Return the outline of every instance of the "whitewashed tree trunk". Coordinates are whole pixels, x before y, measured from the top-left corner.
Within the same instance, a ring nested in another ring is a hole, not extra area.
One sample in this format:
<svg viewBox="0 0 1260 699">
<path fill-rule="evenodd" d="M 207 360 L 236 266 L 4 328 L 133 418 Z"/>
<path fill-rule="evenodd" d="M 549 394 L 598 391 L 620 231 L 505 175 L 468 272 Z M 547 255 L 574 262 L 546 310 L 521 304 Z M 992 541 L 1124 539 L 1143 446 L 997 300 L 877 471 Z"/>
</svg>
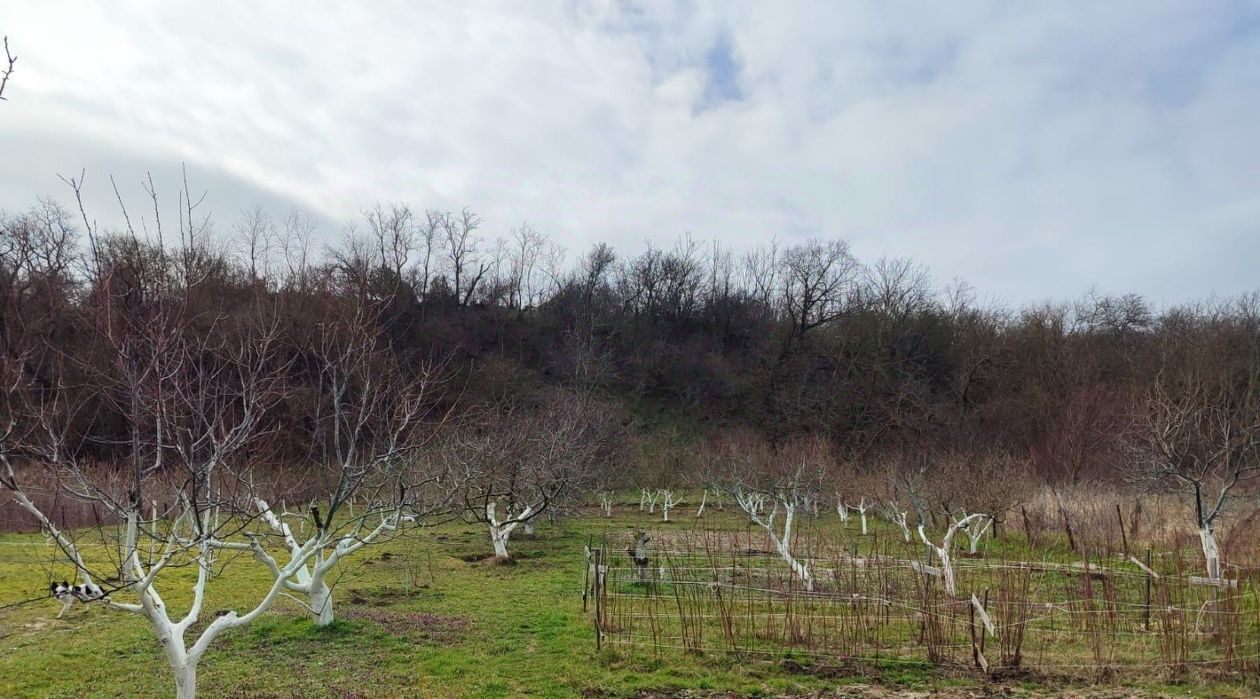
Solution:
<svg viewBox="0 0 1260 699">
<path fill-rule="evenodd" d="M 175 534 L 180 522 L 174 523 L 162 557 L 146 565 L 137 547 L 139 514 L 133 511 L 127 519 L 123 582 L 131 588 L 139 598 L 139 604 L 108 603 L 112 608 L 139 613 L 148 620 L 165 652 L 175 680 L 177 699 L 191 699 L 197 695 L 197 670 L 199 662 L 215 638 L 224 631 L 246 625 L 269 609 L 288 581 L 318 551 L 320 542 L 309 542 L 294 553 L 289 561 L 283 568 L 254 540 L 247 544 L 204 539 L 198 543 L 182 540 Z M 186 646 L 184 635 L 199 619 L 216 552 L 223 549 L 250 552 L 271 570 L 273 583 L 261 601 L 250 611 L 242 616 L 230 610 L 218 616 L 199 634 L 191 647 Z M 193 600 L 187 614 L 175 622 L 156 587 L 157 575 L 171 562 L 174 551 L 190 545 L 194 546 L 197 553 L 198 576 L 193 588 Z M 201 531 L 211 531 L 218 512 L 204 511 Z M 193 515 L 189 509 L 179 519 L 190 519 Z"/>
<path fill-rule="evenodd" d="M 321 574 L 311 578 L 309 583 L 308 600 L 308 605 L 316 617 L 316 625 L 322 627 L 332 624 L 335 618 L 332 592 Z"/>
<path fill-rule="evenodd" d="M 494 554 L 496 558 L 505 560 L 509 558 L 508 543 L 510 532 L 498 527 L 494 525 L 490 525 L 491 540 Z"/>
<path fill-rule="evenodd" d="M 894 522 L 899 526 L 902 533 L 904 543 L 910 543 L 912 539 L 907 520 L 907 512 L 901 512 L 896 514 Z"/>
<path fill-rule="evenodd" d="M 898 526 L 902 533 L 904 543 L 910 543 L 912 539 L 911 533 L 908 524 L 908 512 L 900 509 L 893 505 L 889 505 L 883 510 L 887 519 L 892 523 Z"/>
<path fill-rule="evenodd" d="M 1201 545 L 1205 558 L 1207 577 L 1212 580 L 1220 580 L 1222 576 L 1221 567 L 1220 552 L 1211 521 L 1202 525 L 1199 532 L 1201 541 Z"/>
<path fill-rule="evenodd" d="M 978 520 L 973 520 L 966 526 L 961 527 L 964 532 L 969 538 L 969 553 L 974 556 L 978 551 L 978 545 L 982 538 L 993 522 L 993 517 L 986 515 Z M 964 520 L 966 516 L 964 512 Z"/>
<path fill-rule="evenodd" d="M 762 515 L 760 511 L 761 503 L 765 502 L 765 496 L 758 494 L 742 494 L 737 492 L 735 496 L 737 503 L 749 516 L 753 522 L 765 529 L 780 557 L 788 564 L 789 568 L 802 582 L 808 592 L 813 592 L 814 584 L 808 564 L 798 560 L 791 551 L 792 530 L 797 504 L 793 497 L 776 497 L 774 507 L 768 516 Z M 782 531 L 778 531 L 775 522 L 781 506 L 784 512 Z"/>
<path fill-rule="evenodd" d="M 940 546 L 935 545 L 927 538 L 923 523 L 918 524 L 918 532 L 921 540 L 932 549 L 940 564 L 942 578 L 946 593 L 952 596 L 957 596 L 955 577 L 950 552 L 953 539 L 959 529 L 967 526 L 974 520 L 988 516 L 977 512 L 951 524 L 943 538 Z"/>
<path fill-rule="evenodd" d="M 217 636 L 224 631 L 246 625 L 270 608 L 289 578 L 315 553 L 316 545 L 309 545 L 297 551 L 288 564 L 282 569 L 254 538 L 248 543 L 218 541 L 209 536 L 193 541 L 180 536 L 181 523 L 192 531 L 196 515 L 186 506 L 173 522 L 164 542 L 164 549 L 157 558 L 147 557 L 140 552 L 140 522 L 142 515 L 138 508 L 126 512 L 119 571 L 122 586 L 132 591 L 139 599 L 139 603 L 121 603 L 104 594 L 94 599 L 114 610 L 138 614 L 147 620 L 166 656 L 175 681 L 177 699 L 194 699 L 197 693 L 197 669 L 199 661 Z M 272 572 L 272 585 L 252 610 L 242 615 L 229 611 L 220 615 L 200 632 L 190 649 L 183 637 L 199 620 L 216 552 L 221 549 L 248 551 Z M 197 578 L 192 588 L 192 601 L 186 614 L 175 622 L 157 588 L 158 576 L 182 553 L 191 553 L 197 565 Z M 50 537 L 57 541 L 62 552 L 75 566 L 84 585 L 97 589 L 73 540 L 64 535 L 17 485 L 5 454 L 0 453 L 5 472 L 5 484 L 16 502 L 39 520 Z M 212 508 L 200 512 L 200 532 L 213 532 L 217 527 L 218 511 Z"/>
<path fill-rule="evenodd" d="M 866 512 L 867 508 L 864 497 L 860 499 L 860 502 L 857 507 L 849 506 L 849 508 L 859 513 L 860 517 L 860 532 L 863 536 L 867 535 L 868 531 Z"/>
<path fill-rule="evenodd" d="M 612 518 L 612 497 L 610 493 L 604 492 L 599 493 L 601 508 L 605 518 Z"/>
<path fill-rule="evenodd" d="M 847 528 L 847 524 L 849 520 L 849 516 L 848 507 L 841 498 L 837 495 L 836 511 L 843 525 Z"/>
<path fill-rule="evenodd" d="M 397 530 L 400 525 L 411 519 L 402 516 L 400 509 L 383 516 L 379 525 L 367 533 L 355 531 L 320 545 L 317 540 L 328 537 L 327 533 L 315 531 L 305 543 L 301 543 L 293 534 L 291 527 L 275 514 L 264 500 L 258 499 L 256 503 L 261 519 L 283 537 L 290 551 L 291 560 L 301 555 L 308 545 L 318 546 L 308 562 L 301 564 L 290 578 L 284 581 L 285 588 L 291 592 L 306 594 L 308 607 L 315 618 L 317 626 L 327 626 L 335 621 L 335 607 L 331 588 L 327 585 L 327 575 L 342 558 L 375 541 L 383 534 Z M 327 546 L 331 544 L 331 551 L 325 554 Z"/>
<path fill-rule="evenodd" d="M 708 490 L 706 487 L 702 494 L 702 500 L 695 516 L 698 518 L 702 516 L 705 510 L 707 502 Z"/>
<path fill-rule="evenodd" d="M 951 596 L 956 596 L 956 580 L 950 556 L 949 549 L 944 547 L 936 550 L 936 552 L 942 572 L 944 586 L 947 593 Z"/>
<path fill-rule="evenodd" d="M 490 531 L 491 541 L 495 557 L 501 560 L 509 559 L 508 545 L 511 534 L 521 522 L 528 522 L 534 514 L 534 505 L 528 505 L 517 514 L 502 523 L 496 518 L 496 504 L 492 501 L 486 505 L 486 521 Z"/>
<path fill-rule="evenodd" d="M 177 699 L 195 699 L 197 691 L 197 664 L 186 663 L 180 666 L 172 666 L 176 681 L 176 695 Z"/>
<path fill-rule="evenodd" d="M 660 490 L 650 490 L 646 488 L 641 488 L 641 496 L 640 511 L 647 510 L 650 514 L 654 514 L 656 505 L 660 494 Z"/>
<path fill-rule="evenodd" d="M 812 592 L 814 588 L 812 576 L 807 564 L 797 560 L 792 554 L 790 550 L 790 545 L 787 539 L 778 539 L 772 536 L 778 552 L 781 557 L 788 565 L 790 569 L 797 577 L 801 579 L 807 591 Z"/>
<path fill-rule="evenodd" d="M 672 508 L 684 502 L 681 496 L 676 497 L 672 490 L 662 489 L 659 493 L 662 509 L 663 517 L 663 521 L 670 522 L 669 513 Z"/>
</svg>

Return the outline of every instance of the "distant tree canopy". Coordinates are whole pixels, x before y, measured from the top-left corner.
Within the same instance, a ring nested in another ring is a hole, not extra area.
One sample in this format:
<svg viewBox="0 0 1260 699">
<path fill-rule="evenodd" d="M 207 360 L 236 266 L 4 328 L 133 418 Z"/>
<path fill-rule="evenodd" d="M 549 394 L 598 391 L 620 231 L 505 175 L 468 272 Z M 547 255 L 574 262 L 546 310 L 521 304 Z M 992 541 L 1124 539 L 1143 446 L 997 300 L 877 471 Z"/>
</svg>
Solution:
<svg viewBox="0 0 1260 699">
<path fill-rule="evenodd" d="M 1255 295 L 1182 305 L 1156 311 L 1140 297 L 1089 295 L 1078 301 L 1013 310 L 979 305 L 965 284 L 938 289 L 920 265 L 903 259 L 856 260 L 843 240 L 816 240 L 789 245 L 770 244 L 746 253 L 683 236 L 674 247 L 624 256 L 602 242 L 573 259 L 528 225 L 493 238 L 473 212 L 414 211 L 404 206 L 377 206 L 334 245 L 317 250 L 309 221 L 296 214 L 277 221 L 259 210 L 249 212 L 229 231 L 216 231 L 189 212 L 176 237 L 87 230 L 77 215 L 48 200 L 25 212 L 0 215 L 0 333 L 10 358 L 23 354 L 27 370 L 46 385 L 76 385 L 81 374 L 101 370 L 93 355 L 126 325 L 143 325 L 176 301 L 205 333 L 244 331 L 259 314 L 280 319 L 297 378 L 318 376 L 307 361 L 318 330 L 359 308 L 375 308 L 374 328 L 394 351 L 416 363 L 445 358 L 462 405 L 541 402 L 564 387 L 596 391 L 645 419 L 672 421 L 702 432 L 730 427 L 759 431 L 772 445 L 800 434 L 822 438 L 842 457 L 859 462 L 910 448 L 965 449 L 977 443 L 1030 456 L 1039 473 L 1064 481 L 1120 475 L 1120 438 L 1133 428 L 1136 405 L 1162 370 L 1192 361 L 1224 374 L 1253 375 L 1260 362 L 1260 298 Z M 298 407 L 276 413 L 271 455 L 307 455 L 311 430 Z M 116 408 L 103 402 L 81 412 L 100 429 Z M 93 447 L 108 452 L 108 439 Z"/>
</svg>

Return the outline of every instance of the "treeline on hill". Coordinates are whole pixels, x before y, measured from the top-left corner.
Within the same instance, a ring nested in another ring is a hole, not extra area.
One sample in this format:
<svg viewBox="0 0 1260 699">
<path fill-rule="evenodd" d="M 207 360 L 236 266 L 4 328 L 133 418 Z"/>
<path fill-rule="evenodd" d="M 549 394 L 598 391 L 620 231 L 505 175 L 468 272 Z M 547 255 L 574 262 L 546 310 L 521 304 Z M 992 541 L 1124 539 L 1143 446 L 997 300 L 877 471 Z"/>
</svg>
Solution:
<svg viewBox="0 0 1260 699">
<path fill-rule="evenodd" d="M 151 221 L 144 230 L 100 231 L 52 201 L 42 201 L 28 211 L 0 217 L 0 281 L 4 350 L 44 387 L 81 388 L 74 419 L 91 423 L 94 437 L 81 448 L 103 459 L 124 439 L 121 392 L 108 401 L 90 375 L 106 363 L 110 343 L 142 331 L 172 306 L 204 337 L 229 336 L 275 321 L 292 380 L 318 382 L 308 349 L 325 327 L 372 308 L 371 331 L 411 368 L 439 361 L 448 373 L 445 407 L 465 411 L 481 406 L 556 400 L 556 391 L 589 390 L 628 407 L 627 414 L 704 432 L 735 427 L 760 433 L 772 445 L 802 435 L 825 438 L 839 457 L 859 463 L 908 448 L 966 452 L 980 446 L 1026 457 L 1045 476 L 1067 480 L 1119 477 L 1126 431 L 1157 375 L 1192 365 L 1238 376 L 1253 375 L 1260 357 L 1260 299 L 1256 295 L 1177 306 L 1157 312 L 1139 296 L 1088 296 L 1074 303 L 1047 303 L 1015 311 L 978 304 L 964 284 L 939 289 L 912 259 L 856 260 L 842 240 L 819 240 L 789 245 L 768 244 L 745 254 L 683 236 L 674 247 L 626 255 L 603 243 L 572 258 L 527 225 L 498 238 L 484 232 L 477 215 L 378 205 L 330 247 L 315 243 L 313 225 L 298 214 L 276 221 L 260 211 L 249 212 L 228 230 L 215 230 L 189 206 L 174 234 Z M 313 429 L 299 389 L 268 417 L 267 457 L 278 462 L 310 456 Z"/>
</svg>

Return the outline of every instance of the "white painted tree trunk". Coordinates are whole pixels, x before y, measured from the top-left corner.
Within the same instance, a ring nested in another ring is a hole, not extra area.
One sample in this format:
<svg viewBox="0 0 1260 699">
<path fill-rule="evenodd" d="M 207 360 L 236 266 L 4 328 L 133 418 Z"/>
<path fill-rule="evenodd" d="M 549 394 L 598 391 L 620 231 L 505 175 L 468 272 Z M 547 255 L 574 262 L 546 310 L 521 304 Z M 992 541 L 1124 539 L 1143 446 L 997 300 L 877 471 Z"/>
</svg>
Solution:
<svg viewBox="0 0 1260 699">
<path fill-rule="evenodd" d="M 993 521 L 991 517 L 985 517 L 981 523 L 974 523 L 970 526 L 964 529 L 969 539 L 969 553 L 974 556 L 978 551 L 978 545 L 985 533 L 989 528 Z"/>
<path fill-rule="evenodd" d="M 888 519 L 899 527 L 902 533 L 904 543 L 911 543 L 912 538 L 908 524 L 908 512 L 896 510 L 890 508 L 887 512 Z"/>
<path fill-rule="evenodd" d="M 495 557 L 502 559 L 507 559 L 510 557 L 508 551 L 508 541 L 510 537 L 510 531 L 506 531 L 502 528 L 490 524 L 491 540 Z"/>
<path fill-rule="evenodd" d="M 335 610 L 331 588 L 326 581 L 326 575 L 338 562 L 341 558 L 378 539 L 383 533 L 395 531 L 405 522 L 414 521 L 409 517 L 404 517 L 400 509 L 383 517 L 379 525 L 367 533 L 352 533 L 334 541 L 320 540 L 328 535 L 316 532 L 304 543 L 300 543 L 293 534 L 290 526 L 277 516 L 264 500 L 258 499 L 256 503 L 261 519 L 283 536 L 293 558 L 304 556 L 311 559 L 309 563 L 303 562 L 283 584 L 288 591 L 306 594 L 309 608 L 316 620 L 318 626 L 327 626 L 335 621 Z M 332 551 L 325 556 L 326 546 L 332 544 Z M 304 551 L 314 546 L 314 556 Z"/>
<path fill-rule="evenodd" d="M 309 583 L 308 600 L 309 607 L 316 616 L 316 626 L 323 627 L 332 624 L 335 619 L 333 599 L 331 590 L 324 580 L 322 574 L 312 578 Z"/>
<path fill-rule="evenodd" d="M 695 516 L 698 518 L 702 516 L 704 512 L 707 502 L 708 489 L 706 488 L 703 492 L 702 497 L 702 501 Z"/>
<path fill-rule="evenodd" d="M 517 514 L 504 522 L 500 522 L 496 516 L 496 506 L 494 502 L 489 502 L 486 507 L 486 521 L 489 528 L 495 557 L 504 560 L 509 559 L 508 544 L 511 534 L 517 526 L 523 522 L 527 524 L 534 513 L 534 505 L 528 505 Z"/>
<path fill-rule="evenodd" d="M 953 538 L 959 529 L 964 529 L 979 519 L 988 516 L 979 513 L 969 515 L 958 521 L 951 523 L 939 547 L 929 541 L 926 535 L 924 526 L 921 522 L 918 527 L 918 532 L 921 540 L 932 549 L 940 563 L 941 575 L 946 593 L 952 596 L 956 596 L 956 582 L 950 554 Z"/>
<path fill-rule="evenodd" d="M 646 509 L 649 513 L 655 513 L 655 508 L 660 494 L 660 490 L 650 490 L 642 487 L 641 494 L 640 512 Z"/>
<path fill-rule="evenodd" d="M 154 608 L 147 601 L 143 606 L 143 613 L 150 623 L 165 653 L 175 679 L 177 699 L 195 699 L 197 690 L 197 665 L 199 659 L 189 657 L 182 634 L 165 616 L 160 607 Z"/>
<path fill-rule="evenodd" d="M 663 521 L 669 522 L 669 511 L 683 502 L 682 497 L 675 497 L 674 493 L 670 490 L 662 489 L 659 493 L 659 497 L 661 502 L 663 517 Z"/>
<path fill-rule="evenodd" d="M 121 583 L 138 597 L 138 603 L 125 603 L 100 594 L 96 599 L 111 609 L 138 614 L 148 621 L 167 658 L 175 679 L 177 699 L 194 699 L 197 691 L 197 666 L 217 635 L 227 630 L 247 625 L 270 608 L 288 581 L 320 550 L 323 539 L 310 541 L 294 550 L 288 563 L 281 567 L 254 537 L 249 543 L 221 541 L 213 537 L 218 521 L 218 508 L 203 509 L 199 513 L 185 504 L 184 511 L 175 517 L 167 534 L 163 553 L 156 559 L 144 557 L 140 550 L 140 507 L 126 513 L 121 556 L 119 560 Z M 199 620 L 216 554 L 220 550 L 248 551 L 271 571 L 273 581 L 266 593 L 251 610 L 242 615 L 233 610 L 221 613 L 200 631 L 190 648 L 183 637 Z M 189 552 L 196 557 L 197 577 L 192 589 L 192 601 L 186 614 L 175 622 L 157 588 L 158 577 L 171 563 L 177 552 Z M 85 585 L 94 585 L 74 542 L 64 535 L 26 496 L 21 489 L 10 485 L 15 500 L 39 519 L 47 531 L 61 546 L 63 552 L 76 567 Z M 181 523 L 191 529 L 199 516 L 197 531 L 212 533 L 192 542 L 180 536 Z M 8 486 L 15 482 L 8 460 L 0 453 Z"/>
<path fill-rule="evenodd" d="M 864 496 L 858 506 L 849 508 L 858 512 L 860 516 L 860 532 L 864 537 L 868 532 L 868 527 L 866 515 L 867 505 L 866 507 Z"/>
<path fill-rule="evenodd" d="M 603 513 L 606 518 L 610 518 L 612 515 L 612 498 L 610 493 L 600 493 L 600 502 Z"/>
<path fill-rule="evenodd" d="M 814 586 L 812 575 L 807 565 L 797 560 L 792 554 L 790 550 L 790 546 L 788 540 L 779 540 L 772 534 L 772 538 L 775 542 L 778 552 L 781 557 L 788 565 L 791 571 L 801 580 L 808 592 L 813 592 Z"/>
<path fill-rule="evenodd" d="M 951 559 L 948 549 L 944 548 L 936 548 L 935 552 L 939 560 L 944 586 L 947 594 L 951 596 L 956 596 L 956 581 Z"/>
<path fill-rule="evenodd" d="M 1221 580 L 1221 569 L 1220 552 L 1211 522 L 1201 525 L 1200 531 L 1201 545 L 1205 558 L 1207 577 L 1212 580 Z"/>
<path fill-rule="evenodd" d="M 749 516 L 752 521 L 765 529 L 781 558 L 788 564 L 789 568 L 802 582 L 808 592 L 813 592 L 814 588 L 812 576 L 807 564 L 796 559 L 791 550 L 792 529 L 797 502 L 776 497 L 774 509 L 767 518 L 760 514 L 761 503 L 764 503 L 764 497 L 753 494 L 736 494 L 736 500 Z M 781 506 L 784 511 L 784 521 L 781 533 L 776 530 L 775 520 Z"/>
<path fill-rule="evenodd" d="M 197 691 L 197 665 L 194 663 L 186 663 L 179 667 L 172 667 L 175 676 L 176 684 L 176 695 L 177 699 L 195 699 Z"/>
<path fill-rule="evenodd" d="M 838 515 L 842 522 L 846 527 L 849 520 L 848 506 L 841 500 L 837 500 L 836 510 Z"/>
</svg>

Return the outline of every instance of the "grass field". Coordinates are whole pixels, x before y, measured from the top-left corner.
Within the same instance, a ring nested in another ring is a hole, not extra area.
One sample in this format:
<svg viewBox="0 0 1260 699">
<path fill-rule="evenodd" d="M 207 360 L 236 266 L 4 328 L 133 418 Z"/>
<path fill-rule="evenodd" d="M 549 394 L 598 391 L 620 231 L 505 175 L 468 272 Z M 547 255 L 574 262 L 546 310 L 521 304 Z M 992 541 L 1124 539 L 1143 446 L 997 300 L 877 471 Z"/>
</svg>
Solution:
<svg viewBox="0 0 1260 699">
<path fill-rule="evenodd" d="M 665 525 L 628 507 L 611 520 L 592 516 L 539 524 L 536 535 L 512 540 L 516 564 L 502 565 L 479 558 L 489 551 L 488 535 L 480 526 L 458 523 L 415 532 L 403 539 L 370 549 L 342 568 L 335 592 L 339 620 L 329 628 L 316 628 L 297 604 L 284 599 L 257 623 L 219 638 L 200 665 L 201 696 L 278 697 L 540 697 L 791 696 L 910 696 L 931 690 L 958 697 L 1069 692 L 1076 696 L 1127 696 L 1146 692 L 1179 696 L 1254 696 L 1260 688 L 1253 676 L 1165 685 L 1161 675 L 1119 678 L 1103 688 L 1086 689 L 1090 680 L 1026 675 L 993 682 L 964 667 L 935 667 L 924 662 L 858 665 L 816 673 L 789 658 L 750 658 L 731 653 L 661 653 L 613 648 L 597 654 L 591 618 L 582 611 L 583 547 L 590 537 L 621 541 L 636 527 L 693 531 L 696 526 L 742 528 L 734 514 L 709 514 L 702 525 L 680 510 L 680 523 Z M 68 569 L 50 567 L 54 551 L 37 535 L 0 536 L 0 605 L 9 605 L 0 612 L 0 697 L 157 697 L 171 695 L 172 679 L 157 642 L 141 617 L 102 608 L 76 605 L 63 619 L 54 618 L 60 606 L 44 594 L 49 579 L 69 577 Z M 240 560 L 212 584 L 206 610 L 245 607 L 266 581 L 256 565 Z M 166 584 L 162 591 L 173 608 L 186 603 L 179 585 Z M 191 581 L 193 571 L 177 571 Z"/>
</svg>

